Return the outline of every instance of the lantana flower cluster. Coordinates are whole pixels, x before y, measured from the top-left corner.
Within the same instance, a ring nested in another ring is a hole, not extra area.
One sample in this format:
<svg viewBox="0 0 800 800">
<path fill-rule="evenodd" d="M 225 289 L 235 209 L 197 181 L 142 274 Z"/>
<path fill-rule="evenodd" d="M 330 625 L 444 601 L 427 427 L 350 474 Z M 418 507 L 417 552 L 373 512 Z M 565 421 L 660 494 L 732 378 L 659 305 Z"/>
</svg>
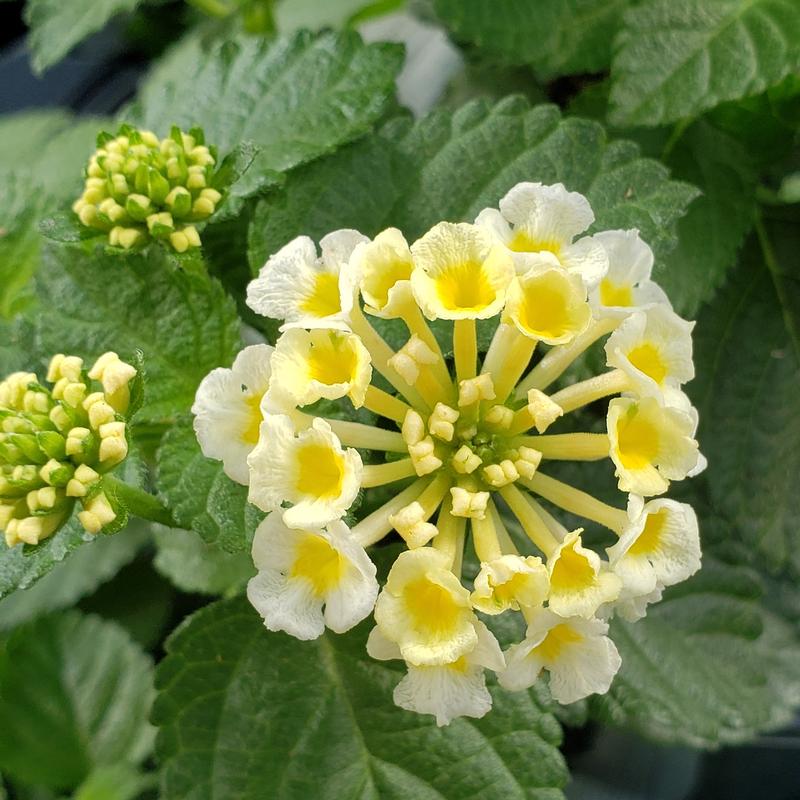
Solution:
<svg viewBox="0 0 800 800">
<path fill-rule="evenodd" d="M 115 352 L 104 353 L 86 372 L 81 358 L 59 354 L 52 358 L 46 378 L 51 388 L 40 382 L 34 373 L 14 372 L 0 383 L 0 529 L 9 548 L 21 542 L 33 546 L 55 533 L 71 516 L 76 502 L 81 506 L 76 517 L 87 533 L 96 534 L 114 523 L 118 514 L 105 491 L 103 478 L 121 463 L 128 455 L 126 422 L 131 400 L 131 383 L 137 375 L 136 368 L 120 359 Z"/>
<path fill-rule="evenodd" d="M 247 304 L 259 314 L 284 320 L 276 345 L 259 344 L 243 349 L 230 369 L 215 369 L 200 385 L 193 409 L 196 434 L 206 456 L 221 460 L 229 477 L 249 486 L 249 501 L 269 514 L 255 532 L 252 553 L 258 573 L 249 583 L 248 596 L 269 629 L 312 640 L 327 628 L 342 633 L 375 612 L 367 650 L 376 659 L 403 659 L 408 670 L 393 694 L 399 707 L 434 715 L 439 725 L 461 715 L 481 717 L 492 705 L 484 674 L 490 669 L 507 690 L 525 690 L 547 671 L 552 695 L 565 704 L 608 689 L 621 661 L 607 625 L 613 613 L 635 621 L 667 587 L 688 578 L 701 566 L 698 527 L 692 507 L 663 497 L 671 483 L 693 475 L 705 466 L 694 437 L 699 417 L 680 387 L 693 377 L 691 323 L 681 320 L 650 276 L 654 255 L 635 229 L 584 235 L 595 219 L 587 199 L 559 184 L 520 183 L 472 224 L 440 222 L 410 246 L 399 229 L 389 228 L 371 240 L 354 230 L 335 230 L 319 243 L 300 235 L 271 257 L 247 289 Z M 598 461 L 611 458 L 623 499 L 614 507 L 552 476 L 549 461 Z M 608 397 L 607 432 L 547 432 L 574 410 Z M 552 390 L 569 366 L 603 336 L 608 370 L 591 378 Z M 569 531 L 551 512 L 562 509 L 608 528 L 616 540 L 603 554 L 585 546 L 582 527 Z M 367 550 L 395 531 L 406 542 L 381 589 Z M 524 616 L 527 635 L 504 651 L 486 623 L 503 612 Z M 381 318 L 408 330 L 403 345 L 394 350 L 377 330 Z M 319 401 L 340 401 L 352 410 L 350 418 L 326 418 L 313 412 Z M 462 576 L 466 535 L 481 567 L 470 586 Z M 477 325 L 496 326 L 487 352 L 479 353 Z M 371 511 L 356 522 L 351 511 L 358 500 Z M 361 408 L 375 416 L 374 426 L 354 419 Z"/>
<path fill-rule="evenodd" d="M 168 137 L 160 139 L 152 132 L 123 125 L 116 136 L 105 132 L 98 135 L 97 148 L 86 166 L 84 191 L 71 207 L 83 226 L 107 233 L 109 245 L 127 250 L 143 246 L 152 240 L 162 240 L 179 253 L 201 246 L 200 237 L 194 223 L 206 220 L 213 214 L 223 195 L 213 187 L 215 152 L 204 144 L 203 131 L 197 128 L 186 134 L 174 126 Z"/>
</svg>

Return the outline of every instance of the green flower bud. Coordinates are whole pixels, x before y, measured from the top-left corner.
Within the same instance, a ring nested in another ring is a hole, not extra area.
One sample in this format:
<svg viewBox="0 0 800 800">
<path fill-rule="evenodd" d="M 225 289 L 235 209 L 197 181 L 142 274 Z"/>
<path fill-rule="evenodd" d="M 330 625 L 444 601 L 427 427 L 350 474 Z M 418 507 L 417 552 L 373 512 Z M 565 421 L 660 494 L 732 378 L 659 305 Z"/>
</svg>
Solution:
<svg viewBox="0 0 800 800">
<path fill-rule="evenodd" d="M 130 383 L 137 375 L 136 369 L 109 352 L 100 357 L 86 372 L 80 359 L 60 354 L 52 358 L 47 374 L 49 388 L 39 382 L 33 373 L 15 373 L 0 382 L 0 529 L 10 547 L 22 542 L 32 546 L 56 532 L 71 516 L 76 503 L 83 507 L 77 516 L 88 532 L 97 533 L 116 519 L 117 513 L 103 490 L 104 476 L 128 456 L 126 415 L 131 399 Z"/>
<path fill-rule="evenodd" d="M 174 126 L 167 138 L 160 140 L 154 133 L 122 125 L 116 135 L 104 132 L 97 137 L 97 149 L 88 162 L 83 194 L 73 205 L 73 210 L 84 227 L 107 233 L 109 245 L 127 250 L 145 245 L 154 239 L 164 241 L 180 253 L 201 244 L 196 229 L 177 229 L 174 220 L 203 221 L 213 214 L 221 199 L 220 193 L 210 188 L 216 163 L 215 150 L 205 145 L 202 129 L 194 128 L 187 134 Z"/>
</svg>

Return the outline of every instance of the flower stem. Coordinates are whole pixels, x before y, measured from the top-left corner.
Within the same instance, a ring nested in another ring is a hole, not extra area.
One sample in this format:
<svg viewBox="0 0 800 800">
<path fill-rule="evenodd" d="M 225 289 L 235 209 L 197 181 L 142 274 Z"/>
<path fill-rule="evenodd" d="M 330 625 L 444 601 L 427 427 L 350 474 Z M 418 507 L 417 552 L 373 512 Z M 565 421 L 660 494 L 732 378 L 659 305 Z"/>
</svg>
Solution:
<svg viewBox="0 0 800 800">
<path fill-rule="evenodd" d="M 392 530 L 393 527 L 388 518 L 417 499 L 432 481 L 430 478 L 420 478 L 390 500 L 367 516 L 351 529 L 351 534 L 364 548 L 379 541 Z"/>
<path fill-rule="evenodd" d="M 477 368 L 477 348 L 476 323 L 474 319 L 460 319 L 454 321 L 453 336 L 453 343 L 457 380 L 460 381 L 475 377 Z"/>
<path fill-rule="evenodd" d="M 498 491 L 509 506 L 518 519 L 525 533 L 547 558 L 554 551 L 558 544 L 555 538 L 531 505 L 525 495 L 513 484 L 509 484 Z"/>
<path fill-rule="evenodd" d="M 471 522 L 471 527 L 473 539 L 473 546 L 478 559 L 482 562 L 490 562 L 501 557 L 502 551 L 495 526 L 493 517 L 490 513 L 486 513 L 483 519 L 473 518 Z"/>
<path fill-rule="evenodd" d="M 623 370 L 616 369 L 572 385 L 561 390 L 550 396 L 551 400 L 556 403 L 567 413 L 607 396 L 629 390 L 631 381 Z"/>
<path fill-rule="evenodd" d="M 386 418 L 391 419 L 401 424 L 411 407 L 400 399 L 372 385 L 368 385 L 366 392 L 364 405 L 370 411 Z"/>
<path fill-rule="evenodd" d="M 386 463 L 373 465 L 365 465 L 363 468 L 361 483 L 362 488 L 370 488 L 380 486 L 410 477 L 415 476 L 416 472 L 412 461 L 409 457 L 396 461 L 391 461 Z"/>
<path fill-rule="evenodd" d="M 533 448 L 541 452 L 543 458 L 554 460 L 583 461 L 593 461 L 607 458 L 609 454 L 609 440 L 607 434 L 583 433 L 568 433 L 562 434 L 530 436 L 520 437 L 517 442 L 525 446 Z"/>
<path fill-rule="evenodd" d="M 483 364 L 482 372 L 489 372 L 492 376 L 495 392 L 495 403 L 503 403 L 509 395 L 530 361 L 537 343 L 534 339 L 522 335 L 514 326 L 501 323 L 498 327 Z"/>
<path fill-rule="evenodd" d="M 157 497 L 145 491 L 132 486 L 111 475 L 106 475 L 103 479 L 104 487 L 108 494 L 117 499 L 127 510 L 130 514 L 171 527 L 177 527 L 171 513 L 160 501 Z"/>
<path fill-rule="evenodd" d="M 460 576 L 462 564 L 464 543 L 466 528 L 466 518 L 456 517 L 451 514 L 452 502 L 450 496 L 446 494 L 438 515 L 436 524 L 439 532 L 432 541 L 432 546 L 444 553 L 449 557 L 453 574 Z"/>
</svg>

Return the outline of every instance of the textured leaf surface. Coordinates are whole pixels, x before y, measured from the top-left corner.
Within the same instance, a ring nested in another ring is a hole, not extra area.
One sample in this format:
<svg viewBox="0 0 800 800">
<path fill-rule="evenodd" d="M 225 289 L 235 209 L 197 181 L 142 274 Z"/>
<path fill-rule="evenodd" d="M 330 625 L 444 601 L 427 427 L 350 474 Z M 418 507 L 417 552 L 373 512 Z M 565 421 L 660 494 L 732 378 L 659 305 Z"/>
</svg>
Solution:
<svg viewBox="0 0 800 800">
<path fill-rule="evenodd" d="M 247 487 L 237 484 L 224 474 L 221 462 L 206 459 L 201 452 L 189 420 L 184 419 L 167 433 L 158 452 L 158 488 L 180 527 L 195 530 L 208 544 L 214 544 L 231 554 L 249 550 L 254 531 L 263 516 L 259 510 L 247 503 Z"/>
<path fill-rule="evenodd" d="M 136 763 L 148 754 L 152 739 L 152 730 L 146 721 L 152 698 L 152 662 L 118 626 L 95 617 L 67 612 L 42 618 L 18 629 L 11 635 L 0 658 L 0 723 L 6 740 L 15 744 L 0 751 L 0 763 L 5 772 L 23 782 L 56 789 L 73 789 L 86 777 L 94 766 L 125 761 Z"/>
<path fill-rule="evenodd" d="M 693 319 L 701 304 L 709 300 L 723 282 L 729 269 L 734 267 L 738 250 L 752 226 L 756 208 L 756 175 L 750 163 L 749 154 L 733 138 L 701 120 L 687 131 L 669 156 L 668 163 L 674 175 L 697 186 L 703 192 L 691 205 L 686 215 L 678 221 L 678 246 L 655 266 L 654 277 L 667 292 L 679 312 Z"/>
<path fill-rule="evenodd" d="M 615 619 L 611 631 L 624 663 L 608 695 L 591 701 L 595 710 L 604 719 L 628 727 L 657 740 L 699 747 L 711 747 L 748 740 L 761 730 L 773 729 L 790 721 L 800 698 L 800 645 L 796 633 L 786 621 L 767 612 L 759 601 L 763 588 L 757 572 L 717 560 L 709 554 L 707 534 L 703 570 L 687 582 L 669 590 L 661 603 L 651 607 L 646 618 L 632 625 Z M 703 515 L 701 523 L 704 534 L 717 527 L 723 543 L 733 534 L 710 513 Z"/>
<path fill-rule="evenodd" d="M 388 664 L 370 661 L 364 652 L 365 626 L 344 636 L 327 635 L 316 642 L 299 642 L 284 635 L 268 633 L 247 601 L 222 601 L 200 611 L 173 635 L 157 675 L 158 696 L 152 718 L 160 728 L 156 748 L 162 765 L 162 794 L 165 800 L 259 799 L 386 800 L 412 797 L 421 800 L 488 800 L 501 797 L 511 800 L 558 800 L 567 777 L 564 764 L 556 747 L 560 740 L 560 727 L 551 715 L 543 711 L 534 694 L 495 693 L 495 709 L 481 721 L 458 720 L 447 728 L 437 729 L 431 717 L 413 715 L 392 707 L 391 692 L 400 674 Z"/>
<path fill-rule="evenodd" d="M 156 569 L 182 591 L 214 595 L 233 595 L 244 590 L 247 581 L 256 573 L 249 551 L 229 553 L 205 542 L 192 530 L 169 529 L 160 527 L 156 532 L 157 553 L 154 560 Z"/>
<path fill-rule="evenodd" d="M 43 613 L 67 607 L 91 593 L 101 584 L 113 577 L 121 567 L 130 562 L 148 539 L 146 529 L 137 523 L 116 535 L 95 537 L 90 546 L 81 547 L 67 560 L 54 566 L 53 570 L 34 585 L 24 591 L 16 592 L 0 601 L 0 630 L 7 630 Z"/>
<path fill-rule="evenodd" d="M 90 358 L 112 348 L 123 357 L 132 355 L 138 348 L 143 353 L 146 376 L 145 401 L 136 421 L 164 421 L 189 410 L 197 386 L 209 370 L 217 366 L 230 364 L 239 346 L 239 324 L 233 303 L 215 280 L 181 272 L 168 263 L 159 248 L 152 248 L 144 254 L 125 257 L 98 253 L 88 254 L 79 248 L 51 245 L 44 250 L 44 268 L 37 285 L 40 302 L 50 310 L 38 319 L 38 338 L 44 352 L 70 352 Z"/>
<path fill-rule="evenodd" d="M 29 0 L 26 7 L 25 16 L 30 29 L 29 41 L 34 69 L 39 72 L 58 62 L 86 37 L 102 28 L 114 16 L 122 12 L 134 10 L 143 0 L 70 0 L 66 3 L 59 0 Z"/>
<path fill-rule="evenodd" d="M 562 75 L 584 72 L 597 72 L 607 68 L 611 59 L 611 43 L 621 24 L 622 13 L 631 4 L 631 0 L 539 0 L 534 4 L 526 0 L 435 0 L 434 5 L 437 14 L 456 40 L 473 44 L 486 54 L 505 63 L 532 66 L 540 77 L 547 79 Z"/>
<path fill-rule="evenodd" d="M 313 34 L 306 31 L 272 41 L 249 36 L 215 45 L 206 50 L 198 37 L 191 37 L 168 54 L 144 85 L 132 114 L 136 120 L 162 134 L 174 123 L 186 128 L 196 124 L 203 126 L 207 141 L 224 153 L 244 140 L 253 140 L 261 150 L 243 182 L 254 189 L 280 177 L 282 172 L 317 157 L 365 133 L 387 109 L 394 96 L 394 79 L 402 62 L 402 50 L 393 44 L 365 45 L 354 32 Z"/>
<path fill-rule="evenodd" d="M 697 192 L 693 187 L 669 179 L 667 169 L 651 159 L 642 158 L 635 144 L 623 141 L 609 142 L 600 124 L 586 120 L 562 117 L 555 107 L 547 105 L 531 108 L 523 99 L 512 96 L 492 106 L 481 100 L 469 103 L 454 114 L 435 113 L 415 124 L 402 118 L 387 125 L 376 140 L 367 139 L 290 177 L 285 189 L 260 202 L 250 232 L 250 265 L 257 271 L 269 254 L 300 232 L 318 237 L 337 227 L 356 226 L 369 236 L 390 225 L 399 227 L 411 241 L 440 220 L 472 220 L 484 207 L 495 204 L 518 181 L 562 182 L 569 188 L 588 195 L 597 216 L 596 228 L 637 227 L 660 254 L 675 245 L 675 223 Z"/>
<path fill-rule="evenodd" d="M 649 0 L 626 12 L 624 27 L 615 44 L 616 51 L 612 66 L 612 121 L 616 124 L 657 125 L 693 116 L 722 102 L 758 93 L 778 82 L 800 65 L 800 5 L 794 0 Z"/>
<path fill-rule="evenodd" d="M 797 267 L 798 230 L 796 216 L 764 229 L 776 252 L 767 260 L 754 243 L 744 252 L 742 262 L 723 291 L 700 317 L 696 335 L 697 380 L 690 388 L 701 413 L 700 442 L 709 459 L 708 479 L 712 499 L 755 551 L 756 558 L 775 569 L 787 566 L 800 571 L 800 539 L 797 522 L 800 506 L 797 484 L 800 473 L 800 416 L 796 413 L 800 387 L 800 280 Z"/>
</svg>

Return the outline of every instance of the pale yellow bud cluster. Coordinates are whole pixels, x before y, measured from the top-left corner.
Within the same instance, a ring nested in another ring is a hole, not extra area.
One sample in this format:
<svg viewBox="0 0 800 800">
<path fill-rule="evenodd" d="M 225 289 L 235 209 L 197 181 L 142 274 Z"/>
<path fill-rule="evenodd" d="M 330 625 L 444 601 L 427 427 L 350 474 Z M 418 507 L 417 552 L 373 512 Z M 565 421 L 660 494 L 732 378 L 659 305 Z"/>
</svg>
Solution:
<svg viewBox="0 0 800 800">
<path fill-rule="evenodd" d="M 95 534 L 116 519 L 116 513 L 100 487 L 102 475 L 120 464 L 128 454 L 125 417 L 131 400 L 130 386 L 138 371 L 111 352 L 103 354 L 87 372 L 81 358 L 59 354 L 51 359 L 46 377 L 51 389 L 40 383 L 34 373 L 13 373 L 0 383 L 0 528 L 9 547 L 21 542 L 34 545 L 56 532 L 70 516 L 77 500 L 83 507 L 77 518 L 88 532 Z"/>
<path fill-rule="evenodd" d="M 109 245 L 127 250 L 143 246 L 153 239 L 163 241 L 179 253 L 201 246 L 200 237 L 195 224 L 209 218 L 215 211 L 223 196 L 213 185 L 216 159 L 212 150 L 204 145 L 202 130 L 194 129 L 187 135 L 174 126 L 168 138 L 160 139 L 152 132 L 123 125 L 116 136 L 102 132 L 98 138 L 98 148 L 89 160 L 83 194 L 72 206 L 83 226 L 107 233 Z"/>
</svg>

